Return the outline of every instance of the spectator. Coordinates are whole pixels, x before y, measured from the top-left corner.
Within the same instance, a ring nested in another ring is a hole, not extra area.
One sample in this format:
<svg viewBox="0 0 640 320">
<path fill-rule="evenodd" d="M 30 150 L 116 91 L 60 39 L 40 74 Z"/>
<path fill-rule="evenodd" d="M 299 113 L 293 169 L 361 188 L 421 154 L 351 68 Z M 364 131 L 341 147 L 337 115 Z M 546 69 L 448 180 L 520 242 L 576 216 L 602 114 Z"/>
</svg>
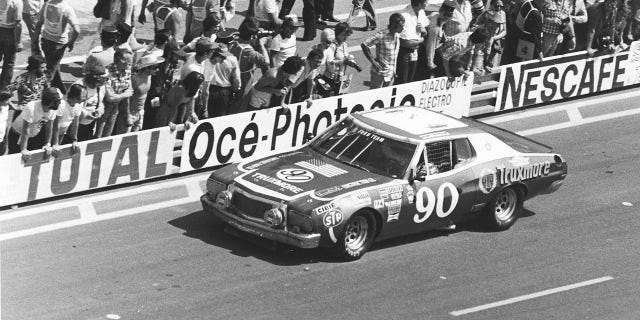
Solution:
<svg viewBox="0 0 640 320">
<path fill-rule="evenodd" d="M 544 4 L 542 9 L 543 21 L 542 53 L 544 57 L 553 56 L 559 45 L 562 44 L 565 38 L 563 33 L 568 33 L 567 41 L 570 41 L 567 45 L 569 50 L 575 49 L 575 40 L 573 32 L 573 25 L 571 15 L 574 11 L 577 14 L 584 15 L 586 20 L 586 11 L 584 11 L 584 4 L 583 0 L 570 1 L 556 0 L 544 0 Z M 582 8 L 582 11 L 575 10 Z"/>
<path fill-rule="evenodd" d="M 495 56 L 502 53 L 504 45 L 504 39 L 506 35 L 506 14 L 503 10 L 504 6 L 502 0 L 491 0 L 489 6 L 488 10 L 484 12 L 478 17 L 477 22 L 478 27 L 482 27 L 487 31 L 488 37 L 487 43 L 485 45 L 484 62 L 484 66 L 487 71 L 491 73 L 491 69 L 494 65 Z"/>
<path fill-rule="evenodd" d="M 54 151 L 58 149 L 58 144 L 72 144 L 72 150 L 77 150 L 78 132 L 79 118 L 82 113 L 83 104 L 87 101 L 87 88 L 79 84 L 74 84 L 70 86 L 65 99 L 62 100 L 56 114 L 56 117 L 53 123 L 52 143 Z"/>
<path fill-rule="evenodd" d="M 2 0 L 2 13 L 0 16 L 0 57 L 3 61 L 2 70 L 0 74 L 0 89 L 5 89 L 8 84 L 12 81 L 16 54 L 21 43 L 21 39 L 22 27 L 20 23 L 23 15 L 23 3 L 19 0 Z"/>
<path fill-rule="evenodd" d="M 13 96 L 11 92 L 3 89 L 0 93 L 0 156 L 6 154 L 8 151 L 7 147 L 8 137 L 8 133 L 11 127 L 11 121 L 8 119 L 12 119 L 13 111 L 14 107 L 10 101 Z"/>
<path fill-rule="evenodd" d="M 22 0 L 23 4 L 22 19 L 24 22 L 28 32 L 30 39 L 30 44 L 31 55 L 35 55 L 40 53 L 40 49 L 37 45 L 39 41 L 35 29 L 37 23 L 39 11 L 41 10 L 43 4 L 43 0 Z M 23 48 L 21 42 L 18 47 L 19 49 Z"/>
<path fill-rule="evenodd" d="M 417 50 L 424 41 L 426 34 L 426 28 L 429 24 L 425 11 L 427 4 L 427 0 L 411 0 L 411 3 L 404 8 L 400 13 L 403 17 L 405 21 L 403 30 L 399 37 L 400 39 L 400 46 L 397 60 L 395 84 L 401 84 L 413 81 L 416 71 L 418 56 Z"/>
<path fill-rule="evenodd" d="M 593 6 L 589 9 L 589 19 L 588 24 L 587 43 L 591 45 L 587 49 L 590 56 L 597 50 L 607 50 L 613 52 L 617 45 L 623 44 L 622 39 L 623 32 L 630 9 L 625 0 L 606 0 Z"/>
<path fill-rule="evenodd" d="M 346 22 L 350 25 L 353 25 L 353 23 L 358 16 L 361 11 L 365 11 L 366 21 L 364 31 L 368 31 L 375 30 L 377 27 L 376 15 L 374 5 L 374 0 L 352 0 L 353 7 Z"/>
<path fill-rule="evenodd" d="M 220 0 L 192 0 L 187 8 L 186 21 L 186 30 L 184 38 L 184 43 L 190 43 L 193 39 L 201 36 L 207 30 L 204 26 L 204 22 L 207 17 L 211 17 L 217 22 L 216 25 L 219 25 L 221 16 L 220 13 Z"/>
<path fill-rule="evenodd" d="M 297 79 L 298 72 L 302 69 L 304 63 L 301 58 L 297 56 L 293 56 L 288 58 L 280 68 L 271 68 L 265 73 L 251 89 L 249 96 L 248 107 L 248 111 L 255 111 L 267 107 L 281 106 L 284 98 L 293 84 Z M 272 95 L 280 98 L 278 99 L 272 99 Z M 279 103 L 273 103 L 274 100 L 279 100 Z"/>
<path fill-rule="evenodd" d="M 195 49 L 195 53 L 189 53 L 186 57 L 186 61 L 180 70 L 180 79 L 183 80 L 190 72 L 195 71 L 203 74 L 204 63 L 211 57 L 214 47 L 214 42 L 210 38 L 206 37 L 200 37 L 196 43 Z"/>
<path fill-rule="evenodd" d="M 542 47 L 543 20 L 542 15 L 537 6 L 536 2 L 529 0 L 516 0 L 511 10 L 508 15 L 510 23 L 507 24 L 507 31 L 504 50 L 501 60 L 501 64 L 509 64 L 524 61 L 543 58 Z"/>
<path fill-rule="evenodd" d="M 240 69 L 237 58 L 231 54 L 225 44 L 221 44 L 214 50 L 210 59 L 205 65 L 203 94 L 203 102 L 207 104 L 208 117 L 211 118 L 235 113 L 233 101 L 241 88 Z"/>
<path fill-rule="evenodd" d="M 83 72 L 86 73 L 96 64 L 107 66 L 113 64 L 113 59 L 116 47 L 122 44 L 122 39 L 128 38 L 132 28 L 125 28 L 121 27 L 119 31 L 115 31 L 114 37 L 101 37 L 101 46 L 92 49 L 85 61 L 83 65 Z M 129 51 L 132 48 L 128 47 Z"/>
<path fill-rule="evenodd" d="M 73 50 L 75 42 L 80 32 L 80 28 L 73 7 L 65 0 L 48 0 L 41 9 L 35 29 L 38 36 L 42 35 L 41 45 L 44 55 L 48 71 L 53 75 L 59 68 L 60 61 L 63 57 L 66 48 L 70 52 Z M 69 27 L 72 31 L 68 32 Z"/>
<path fill-rule="evenodd" d="M 565 54 L 574 51 L 579 48 L 580 52 L 581 51 L 586 49 L 586 39 L 587 31 L 588 11 L 584 0 L 579 1 L 575 0 L 574 3 L 574 8 L 569 16 L 570 20 L 569 22 L 564 24 L 563 30 L 563 41 L 559 43 L 555 53 L 557 55 Z"/>
<path fill-rule="evenodd" d="M 147 50 L 146 54 L 152 55 L 158 57 L 158 58 L 163 57 L 167 43 L 175 41 L 172 37 L 169 30 L 164 29 L 159 31 L 155 33 L 154 38 L 154 43 L 150 44 Z"/>
<path fill-rule="evenodd" d="M 319 49 L 324 53 L 322 64 L 324 66 L 326 66 L 326 62 L 327 56 L 331 54 L 329 51 L 333 43 L 335 43 L 335 34 L 334 29 L 326 28 L 321 31 L 320 36 L 320 42 L 312 46 L 310 50 Z M 324 70 L 320 72 L 322 74 Z"/>
<path fill-rule="evenodd" d="M 171 1 L 169 0 L 150 0 L 153 2 L 149 3 L 149 0 L 142 0 L 140 11 L 138 18 L 138 22 L 141 24 L 145 24 L 146 22 L 146 17 L 145 10 L 147 10 L 152 13 L 153 18 L 155 21 L 155 13 L 158 8 L 164 5 L 170 5 Z"/>
<path fill-rule="evenodd" d="M 640 40 L 640 10 L 636 10 L 635 13 L 632 9 L 632 15 L 631 19 L 629 19 L 626 30 L 626 37 L 625 42 L 630 42 L 628 43 L 635 41 Z"/>
<path fill-rule="evenodd" d="M 437 53 L 439 53 L 441 70 L 444 70 L 444 74 L 440 74 L 440 76 L 457 77 L 464 75 L 470 68 L 470 54 L 474 52 L 474 50 L 482 50 L 488 38 L 485 28 L 479 28 L 472 32 L 463 32 L 447 39 L 443 45 L 437 49 Z"/>
<path fill-rule="evenodd" d="M 118 26 L 121 24 L 125 24 L 131 28 L 135 27 L 135 0 L 112 0 L 109 13 L 109 19 L 101 19 L 98 29 L 101 36 L 101 42 L 103 37 L 111 38 L 114 32 L 117 32 Z M 125 40 L 124 38 L 124 42 L 128 42 L 133 32 L 133 30 Z"/>
<path fill-rule="evenodd" d="M 239 27 L 239 32 L 238 39 L 230 44 L 229 50 L 238 60 L 240 71 L 241 87 L 239 95 L 236 99 L 237 102 L 236 111 L 241 112 L 243 107 L 247 105 L 249 91 L 257 81 L 256 69 L 259 68 L 266 71 L 269 66 L 269 56 L 263 41 L 257 37 L 258 33 L 256 18 L 248 18 L 243 21 Z"/>
<path fill-rule="evenodd" d="M 196 123 L 198 119 L 194 109 L 195 98 L 204 80 L 203 75 L 198 72 L 192 71 L 181 81 L 170 89 L 167 95 L 167 98 L 162 101 L 160 108 L 157 112 L 153 127 L 155 128 L 169 125 L 170 127 L 175 128 L 175 124 L 180 124 L 184 123 L 188 130 L 191 124 Z"/>
<path fill-rule="evenodd" d="M 217 33 L 220 29 L 220 21 L 216 15 L 208 15 L 203 22 L 202 33 L 198 35 L 185 45 L 182 49 L 185 53 L 187 53 L 195 51 L 196 44 L 199 39 L 203 37 L 209 38 L 212 42 L 216 42 L 217 38 Z"/>
<path fill-rule="evenodd" d="M 295 33 L 298 28 L 297 17 L 296 15 L 290 15 L 284 19 L 279 33 L 272 38 L 269 46 L 271 62 L 271 67 L 278 68 L 283 64 L 286 59 L 296 54 L 296 40 Z"/>
<path fill-rule="evenodd" d="M 98 120 L 104 113 L 104 102 L 103 102 L 106 92 L 106 88 L 105 84 L 109 75 L 105 67 L 101 65 L 97 64 L 90 68 L 82 78 L 73 83 L 86 88 L 87 94 L 86 100 L 82 105 L 82 110 L 79 118 L 78 131 L 77 137 L 79 141 L 84 141 L 96 138 L 95 129 Z"/>
<path fill-rule="evenodd" d="M 364 55 L 372 63 L 370 87 L 372 89 L 390 86 L 395 75 L 395 70 L 398 53 L 399 43 L 400 42 L 398 34 L 404 29 L 404 18 L 400 13 L 395 13 L 390 16 L 388 26 L 386 31 L 380 31 L 373 36 L 365 40 L 361 45 Z M 374 45 L 376 49 L 376 57 L 374 58 L 370 49 Z"/>
<path fill-rule="evenodd" d="M 324 56 L 323 50 L 318 49 L 314 49 L 309 52 L 306 59 L 305 59 L 302 71 L 295 82 L 291 85 L 292 89 L 289 95 L 289 103 L 298 103 L 306 100 L 307 106 L 311 106 L 311 102 L 315 97 L 315 81 L 314 81 L 318 74 L 318 70 L 322 63 Z"/>
<path fill-rule="evenodd" d="M 473 12 L 472 5 L 469 0 L 455 0 L 456 6 L 452 17 L 449 21 L 444 24 L 443 29 L 444 33 L 447 37 L 451 37 L 459 33 L 469 31 L 469 28 L 473 22 Z"/>
<path fill-rule="evenodd" d="M 129 113 L 123 113 L 118 120 L 119 132 L 124 133 L 140 131 L 143 127 L 145 103 L 147 99 L 147 95 L 151 87 L 151 77 L 156 74 L 159 64 L 164 62 L 164 58 L 153 55 L 145 55 L 135 64 L 131 78 L 133 93 L 129 100 Z"/>
<path fill-rule="evenodd" d="M 96 128 L 96 137 L 108 137 L 114 134 L 122 134 L 118 130 L 114 131 L 116 127 L 116 122 L 119 113 L 129 114 L 129 99 L 133 93 L 131 81 L 132 52 L 121 48 L 117 48 L 114 54 L 114 63 L 107 68 L 109 75 L 106 82 L 105 105 L 105 109 L 104 113 L 98 120 Z"/>
<path fill-rule="evenodd" d="M 354 68 L 359 71 L 362 71 L 354 59 L 354 58 L 349 52 L 349 48 L 347 42 L 346 42 L 353 32 L 350 26 L 345 22 L 341 22 L 336 25 L 335 30 L 335 40 L 325 52 L 325 61 L 326 65 L 325 76 L 338 82 L 346 73 L 347 66 Z"/>
<path fill-rule="evenodd" d="M 154 12 L 154 31 L 156 32 L 166 29 L 170 31 L 173 38 L 177 39 L 178 34 L 182 34 L 184 28 L 183 23 L 184 19 L 180 11 L 178 10 L 183 4 L 182 0 L 170 0 L 170 3 L 157 7 Z"/>
<path fill-rule="evenodd" d="M 316 35 L 316 5 L 315 3 L 319 0 L 303 0 L 303 9 L 302 14 L 304 25 L 304 34 L 302 40 L 305 41 L 310 41 L 314 39 Z M 296 0 L 283 0 L 281 8 L 279 14 L 279 18 L 283 20 L 289 15 L 292 8 Z"/>
<path fill-rule="evenodd" d="M 427 29 L 427 37 L 425 41 L 425 47 L 424 64 L 426 67 L 424 70 L 424 74 L 416 74 L 417 81 L 430 78 L 434 76 L 444 74 L 444 71 L 438 71 L 435 61 L 435 53 L 437 48 L 441 46 L 445 38 L 443 27 L 445 23 L 449 21 L 453 16 L 454 11 L 458 3 L 454 0 L 445 0 L 440 7 L 438 12 L 432 14 L 428 17 L 430 23 Z M 417 72 L 421 72 L 422 68 L 418 68 Z M 419 58 L 419 66 L 421 62 Z"/>
<path fill-rule="evenodd" d="M 31 155 L 30 150 L 44 149 L 47 156 L 51 155 L 52 150 L 51 145 L 53 127 L 53 123 L 61 100 L 63 96 L 60 90 L 56 88 L 50 87 L 45 90 L 42 94 L 42 99 L 30 102 L 25 105 L 21 113 L 12 124 L 12 128 L 9 134 L 9 154 L 22 153 L 23 160 L 28 160 Z"/>
<path fill-rule="evenodd" d="M 145 108 L 143 124 L 143 129 L 149 129 L 154 128 L 155 122 L 158 116 L 157 113 L 171 88 L 178 84 L 180 80 L 180 72 L 183 52 L 173 43 L 168 43 L 165 47 L 165 51 L 163 56 L 164 62 L 159 64 L 157 73 L 151 76 L 151 87 L 148 93 L 145 103 Z"/>
<path fill-rule="evenodd" d="M 50 75 L 46 69 L 45 60 L 41 55 L 29 56 L 25 73 L 19 74 L 7 88 L 11 92 L 17 91 L 19 109 L 21 109 L 29 102 L 41 99 L 41 94 L 46 88 L 50 87 Z"/>
<path fill-rule="evenodd" d="M 276 0 L 255 0 L 254 7 L 254 16 L 258 22 L 258 26 L 264 29 L 274 31 L 278 26 L 282 25 L 282 21 L 279 17 L 279 9 L 278 4 Z"/>
</svg>

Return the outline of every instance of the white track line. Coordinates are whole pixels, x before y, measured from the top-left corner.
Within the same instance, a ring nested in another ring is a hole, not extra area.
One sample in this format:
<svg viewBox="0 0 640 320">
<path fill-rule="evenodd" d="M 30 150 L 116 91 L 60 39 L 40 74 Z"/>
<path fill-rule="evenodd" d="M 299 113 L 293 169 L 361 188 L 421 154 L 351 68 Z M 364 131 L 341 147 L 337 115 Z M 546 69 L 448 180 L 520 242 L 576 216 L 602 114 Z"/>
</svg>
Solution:
<svg viewBox="0 0 640 320">
<path fill-rule="evenodd" d="M 455 316 L 459 316 L 489 309 L 519 302 L 553 294 L 578 288 L 603 282 L 615 279 L 609 276 L 599 278 L 590 280 L 573 284 L 555 288 L 516 297 L 475 307 L 451 312 L 450 315 Z"/>
</svg>

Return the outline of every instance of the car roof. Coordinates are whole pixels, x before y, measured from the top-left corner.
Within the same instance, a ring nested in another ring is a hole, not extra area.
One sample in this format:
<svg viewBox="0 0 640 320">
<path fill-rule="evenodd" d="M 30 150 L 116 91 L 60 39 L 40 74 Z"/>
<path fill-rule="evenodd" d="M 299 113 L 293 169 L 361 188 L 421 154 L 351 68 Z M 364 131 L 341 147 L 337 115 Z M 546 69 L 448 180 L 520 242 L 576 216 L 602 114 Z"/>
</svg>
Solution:
<svg viewBox="0 0 640 320">
<path fill-rule="evenodd" d="M 402 136 L 417 140 L 430 140 L 435 137 L 463 134 L 477 133 L 481 131 L 476 128 L 473 128 L 464 122 L 450 116 L 423 108 L 411 106 L 402 106 L 374 110 L 353 114 L 354 118 L 364 123 L 381 131 L 386 132 L 392 135 Z"/>
</svg>

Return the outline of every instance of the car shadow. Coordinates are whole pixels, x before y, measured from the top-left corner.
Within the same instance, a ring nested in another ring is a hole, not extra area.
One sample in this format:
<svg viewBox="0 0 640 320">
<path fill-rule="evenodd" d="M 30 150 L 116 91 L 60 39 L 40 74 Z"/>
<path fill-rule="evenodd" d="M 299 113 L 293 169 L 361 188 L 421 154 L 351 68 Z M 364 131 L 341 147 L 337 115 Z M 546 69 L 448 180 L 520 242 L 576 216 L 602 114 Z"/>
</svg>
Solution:
<svg viewBox="0 0 640 320">
<path fill-rule="evenodd" d="M 279 244 L 237 231 L 214 217 L 208 215 L 203 211 L 197 211 L 190 214 L 168 221 L 168 224 L 183 230 L 185 236 L 200 240 L 211 245 L 228 250 L 232 254 L 242 257 L 254 257 L 275 265 L 282 266 L 291 266 L 312 264 L 318 262 L 341 262 L 324 249 L 302 249 L 280 244 Z M 225 228 L 229 228 L 231 232 L 225 231 Z"/>
<path fill-rule="evenodd" d="M 232 254 L 241 257 L 253 257 L 278 266 L 286 266 L 307 265 L 320 262 L 331 263 L 339 263 L 344 262 L 333 255 L 326 249 L 322 248 L 312 249 L 302 249 L 269 241 L 258 237 L 240 232 L 200 210 L 167 222 L 169 224 L 184 231 L 184 235 L 227 250 Z M 413 243 L 455 234 L 461 232 L 492 233 L 497 231 L 493 230 L 486 225 L 473 220 L 465 223 L 457 224 L 455 230 L 434 230 L 381 241 L 374 244 L 369 251 L 374 251 L 387 249 L 405 244 Z M 524 209 L 519 219 L 527 218 L 536 215 L 532 211 Z"/>
</svg>

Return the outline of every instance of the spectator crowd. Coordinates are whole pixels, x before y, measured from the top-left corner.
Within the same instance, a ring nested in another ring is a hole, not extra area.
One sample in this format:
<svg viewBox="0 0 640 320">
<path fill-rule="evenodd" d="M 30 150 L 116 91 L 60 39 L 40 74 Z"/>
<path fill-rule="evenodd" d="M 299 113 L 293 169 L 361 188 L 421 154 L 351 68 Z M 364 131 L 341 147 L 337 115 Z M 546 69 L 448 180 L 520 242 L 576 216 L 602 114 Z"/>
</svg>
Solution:
<svg viewBox="0 0 640 320">
<path fill-rule="evenodd" d="M 68 87 L 62 83 L 59 70 L 62 58 L 72 50 L 80 32 L 78 20 L 69 0 L 0 0 L 0 57 L 3 63 L 0 78 L 0 154 L 21 153 L 26 161 L 34 150 L 44 149 L 48 155 L 57 152 L 60 144 L 70 144 L 75 150 L 78 142 L 146 129 L 183 124 L 188 128 L 197 120 L 301 102 L 311 107 L 314 99 L 347 93 L 354 73 L 363 70 L 350 51 L 348 42 L 361 11 L 365 12 L 364 25 L 357 30 L 376 32 L 359 44 L 370 67 L 370 89 L 443 76 L 461 76 L 470 71 L 480 75 L 500 65 L 585 50 L 589 52 L 625 50 L 632 41 L 640 39 L 640 0 L 444 0 L 436 12 L 427 11 L 428 0 L 409 0 L 405 8 L 390 15 L 385 27 L 379 29 L 373 0 L 352 0 L 353 7 L 346 21 L 340 21 L 333 16 L 334 0 L 303 0 L 302 24 L 292 10 L 295 0 L 251 0 L 237 31 L 226 26 L 235 12 L 235 0 L 142 0 L 142 7 L 136 9 L 136 0 L 98 0 L 94 9 L 101 45 L 90 51 L 83 65 L 83 76 Z M 13 76 L 16 53 L 23 50 L 21 38 L 23 23 L 31 37 L 26 72 Z M 153 23 L 155 35 L 152 44 L 143 44 L 136 38 L 135 21 L 142 24 Z M 314 41 L 319 32 L 319 40 L 306 52 L 299 52 L 297 41 Z M 296 38 L 296 30 L 304 26 L 303 38 Z"/>
</svg>

